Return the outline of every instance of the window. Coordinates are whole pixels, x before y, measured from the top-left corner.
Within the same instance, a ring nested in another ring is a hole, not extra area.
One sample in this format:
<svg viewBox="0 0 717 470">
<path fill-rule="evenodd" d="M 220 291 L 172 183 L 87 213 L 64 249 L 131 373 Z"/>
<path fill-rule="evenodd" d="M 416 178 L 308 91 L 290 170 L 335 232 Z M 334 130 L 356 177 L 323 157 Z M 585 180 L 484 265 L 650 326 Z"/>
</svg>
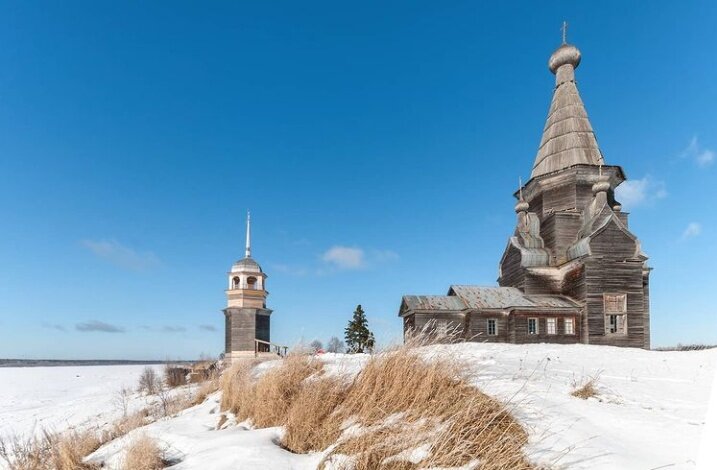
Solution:
<svg viewBox="0 0 717 470">
<path fill-rule="evenodd" d="M 234 289 L 238 289 L 240 285 L 240 278 L 237 276 L 232 278 L 232 288 Z"/>
<path fill-rule="evenodd" d="M 248 288 L 253 289 L 255 289 L 257 280 L 256 277 L 252 277 L 254 276 L 247 278 L 247 282 Z"/>
<path fill-rule="evenodd" d="M 447 336 L 448 332 L 448 321 L 446 320 L 437 320 L 436 323 L 435 330 L 437 335 L 440 336 Z"/>
<path fill-rule="evenodd" d="M 618 314 L 627 312 L 627 294 L 604 294 L 604 310 L 606 314 Z"/>
<path fill-rule="evenodd" d="M 574 319 L 572 318 L 567 318 L 565 319 L 564 320 L 564 333 L 567 335 L 573 335 L 575 334 L 574 329 Z"/>
<path fill-rule="evenodd" d="M 546 326 L 547 334 L 549 335 L 553 335 L 557 334 L 557 319 L 555 318 L 547 318 L 546 321 Z"/>
<path fill-rule="evenodd" d="M 489 336 L 492 336 L 497 335 L 497 320 L 495 319 L 488 319 L 487 322 L 487 332 Z"/>
<path fill-rule="evenodd" d="M 626 334 L 626 315 L 622 314 L 616 315 L 617 314 L 607 315 L 607 329 L 608 333 L 613 334 Z"/>
<path fill-rule="evenodd" d="M 627 311 L 627 294 L 604 294 L 604 311 L 606 315 L 605 323 L 606 327 L 606 333 L 611 334 L 627 334 L 627 319 L 626 315 Z"/>
<path fill-rule="evenodd" d="M 528 334 L 530 335 L 534 335 L 538 334 L 538 319 L 536 318 L 529 318 L 528 321 Z"/>
</svg>

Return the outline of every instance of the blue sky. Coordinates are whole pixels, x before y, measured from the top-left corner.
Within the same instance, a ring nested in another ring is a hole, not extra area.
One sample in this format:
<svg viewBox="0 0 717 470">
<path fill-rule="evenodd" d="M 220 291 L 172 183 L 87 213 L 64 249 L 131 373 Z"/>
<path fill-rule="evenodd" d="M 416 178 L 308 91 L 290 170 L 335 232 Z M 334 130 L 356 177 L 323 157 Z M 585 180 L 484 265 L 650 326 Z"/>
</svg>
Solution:
<svg viewBox="0 0 717 470">
<path fill-rule="evenodd" d="M 451 283 L 495 284 L 498 262 L 515 223 L 512 194 L 519 178 L 528 179 L 549 105 L 554 80 L 545 63 L 560 40 L 561 21 L 570 22 L 569 38 L 584 54 L 577 81 L 607 163 L 622 165 L 630 180 L 622 201 L 654 269 L 651 287 L 653 344 L 717 342 L 717 318 L 714 306 L 717 222 L 713 184 L 717 169 L 717 67 L 714 60 L 717 5 L 710 2 L 601 2 L 599 8 L 584 2 L 255 2 L 88 2 L 2 2 L 0 12 L 0 357 L 49 358 L 190 358 L 222 351 L 225 272 L 243 253 L 244 213 L 252 209 L 253 253 L 268 274 L 274 340 L 288 344 L 341 334 L 356 304 L 362 303 L 380 342 L 400 339 L 399 305 L 402 294 L 443 294 Z"/>
</svg>

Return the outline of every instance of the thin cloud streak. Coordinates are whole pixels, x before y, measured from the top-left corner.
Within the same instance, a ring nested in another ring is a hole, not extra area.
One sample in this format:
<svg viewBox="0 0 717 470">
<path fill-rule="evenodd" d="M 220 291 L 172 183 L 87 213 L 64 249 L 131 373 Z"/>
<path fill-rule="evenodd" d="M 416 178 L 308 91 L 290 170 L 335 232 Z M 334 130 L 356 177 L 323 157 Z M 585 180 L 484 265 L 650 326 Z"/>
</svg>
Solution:
<svg viewBox="0 0 717 470">
<path fill-rule="evenodd" d="M 134 271 L 144 271 L 161 265 L 159 258 L 152 252 L 139 252 L 122 244 L 116 240 L 112 239 L 98 240 L 86 240 L 81 242 L 84 247 L 97 257 L 106 261 L 118 267 Z"/>
<path fill-rule="evenodd" d="M 94 332 L 117 333 L 124 333 L 126 329 L 110 324 L 100 321 L 93 320 L 83 323 L 75 324 L 75 330 L 82 332 Z"/>
</svg>

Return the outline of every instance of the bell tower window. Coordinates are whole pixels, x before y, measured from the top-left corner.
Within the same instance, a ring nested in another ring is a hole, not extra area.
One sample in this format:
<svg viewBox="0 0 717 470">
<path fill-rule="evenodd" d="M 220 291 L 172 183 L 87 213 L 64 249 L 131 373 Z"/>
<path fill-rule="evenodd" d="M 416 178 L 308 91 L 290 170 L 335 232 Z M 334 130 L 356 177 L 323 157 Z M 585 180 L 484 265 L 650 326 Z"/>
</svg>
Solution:
<svg viewBox="0 0 717 470">
<path fill-rule="evenodd" d="M 252 276 L 247 278 L 247 288 L 252 289 L 256 289 L 257 283 L 257 278 Z"/>
<path fill-rule="evenodd" d="M 232 278 L 232 289 L 239 289 L 240 287 L 240 277 L 236 276 Z"/>
</svg>

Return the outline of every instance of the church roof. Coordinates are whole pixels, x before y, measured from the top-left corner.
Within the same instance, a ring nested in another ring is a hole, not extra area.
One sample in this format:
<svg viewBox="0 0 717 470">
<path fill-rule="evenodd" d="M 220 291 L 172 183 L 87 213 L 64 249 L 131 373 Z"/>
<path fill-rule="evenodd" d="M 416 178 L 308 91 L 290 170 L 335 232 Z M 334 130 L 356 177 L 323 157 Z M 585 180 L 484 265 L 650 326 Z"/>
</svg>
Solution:
<svg viewBox="0 0 717 470">
<path fill-rule="evenodd" d="M 403 296 L 403 301 L 410 310 L 445 310 L 449 311 L 462 310 L 466 308 L 466 306 L 460 298 L 453 296 L 434 296 L 412 295 Z"/>
<path fill-rule="evenodd" d="M 603 165 L 604 160 L 576 85 L 574 73 L 580 61 L 580 51 L 574 46 L 564 43 L 552 55 L 549 62 L 550 69 L 556 76 L 556 84 L 548 115 L 532 172 L 531 177 L 539 176 L 580 164 Z"/>
<path fill-rule="evenodd" d="M 532 308 L 538 309 L 547 308 L 574 308 L 578 305 L 568 297 L 557 295 L 528 295 L 516 288 L 512 287 L 489 287 L 466 285 L 452 285 L 449 291 L 449 295 L 453 294 L 461 299 L 469 309 L 489 309 Z"/>
</svg>

